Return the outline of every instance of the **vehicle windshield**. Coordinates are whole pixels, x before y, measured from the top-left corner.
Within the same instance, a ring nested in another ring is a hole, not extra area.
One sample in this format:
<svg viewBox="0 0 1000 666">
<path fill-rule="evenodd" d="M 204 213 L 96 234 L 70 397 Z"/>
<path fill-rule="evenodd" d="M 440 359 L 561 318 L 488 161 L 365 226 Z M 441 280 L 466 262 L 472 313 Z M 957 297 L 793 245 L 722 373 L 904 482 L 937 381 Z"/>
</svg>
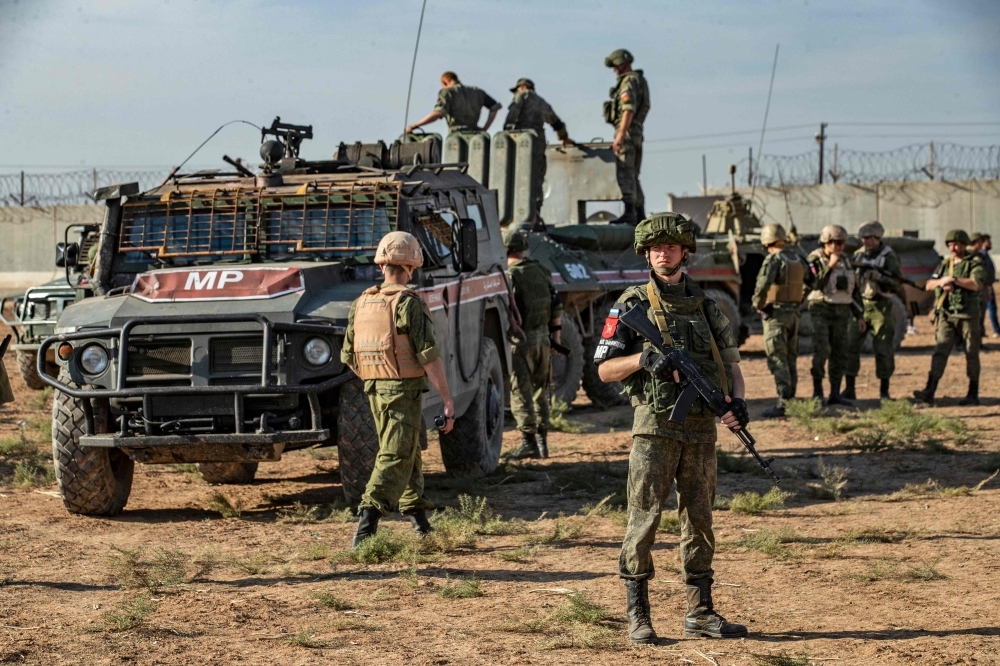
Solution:
<svg viewBox="0 0 1000 666">
<path fill-rule="evenodd" d="M 175 193 L 159 198 L 129 202 L 124 205 L 119 245 L 119 260 L 124 270 L 135 270 L 137 266 L 184 265 L 244 261 L 334 260 L 374 253 L 380 239 L 398 226 L 399 187 L 397 183 L 379 184 L 328 185 L 312 186 L 306 193 L 272 194 L 254 190 L 221 190 Z"/>
</svg>

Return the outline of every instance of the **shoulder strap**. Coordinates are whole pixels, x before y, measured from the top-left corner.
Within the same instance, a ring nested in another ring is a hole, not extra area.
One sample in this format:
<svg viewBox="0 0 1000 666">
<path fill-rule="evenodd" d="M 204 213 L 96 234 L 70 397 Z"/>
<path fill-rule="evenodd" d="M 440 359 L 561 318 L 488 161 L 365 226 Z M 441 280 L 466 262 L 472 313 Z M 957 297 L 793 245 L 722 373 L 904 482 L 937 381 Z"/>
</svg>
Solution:
<svg viewBox="0 0 1000 666">
<path fill-rule="evenodd" d="M 646 284 L 646 290 L 658 329 L 660 330 L 663 341 L 666 346 L 675 346 L 669 333 L 669 329 L 662 306 L 661 302 L 657 295 L 655 287 L 651 281 Z"/>
<path fill-rule="evenodd" d="M 725 373 L 725 366 L 723 362 L 716 341 L 709 325 L 709 334 L 712 357 L 718 369 L 722 393 L 726 396 L 730 394 L 727 377 Z M 707 315 L 704 308 L 704 303 L 701 306 L 701 312 L 707 323 Z"/>
<path fill-rule="evenodd" d="M 944 303 L 947 297 L 948 293 L 942 290 L 941 294 L 935 303 L 935 309 L 940 309 Z M 948 264 L 948 273 L 949 277 L 954 277 L 954 260 L 950 256 L 947 260 Z"/>
</svg>

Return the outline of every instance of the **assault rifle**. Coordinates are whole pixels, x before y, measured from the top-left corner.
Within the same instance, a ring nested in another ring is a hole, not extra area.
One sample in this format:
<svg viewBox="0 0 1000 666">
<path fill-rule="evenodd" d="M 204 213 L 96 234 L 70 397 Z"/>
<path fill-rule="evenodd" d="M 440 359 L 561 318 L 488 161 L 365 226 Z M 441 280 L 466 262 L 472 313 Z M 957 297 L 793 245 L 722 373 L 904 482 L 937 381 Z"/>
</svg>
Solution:
<svg viewBox="0 0 1000 666">
<path fill-rule="evenodd" d="M 651 322 L 641 308 L 634 307 L 618 317 L 620 321 L 651 343 L 656 350 L 664 356 L 679 374 L 681 391 L 669 418 L 671 422 L 684 423 L 695 400 L 700 396 L 716 416 L 721 417 L 731 410 L 721 390 L 713 385 L 686 353 L 681 349 L 664 345 L 659 329 Z M 773 459 L 763 459 L 755 449 L 756 440 L 744 427 L 733 431 L 776 486 L 779 482 L 779 478 L 770 466 Z"/>
<path fill-rule="evenodd" d="M 857 269 L 868 270 L 868 269 L 876 271 L 885 277 L 895 280 L 913 287 L 920 290 L 923 290 L 923 288 L 907 278 L 901 276 L 897 276 L 887 269 L 882 267 L 868 265 L 855 259 L 852 262 L 852 266 Z"/>
</svg>

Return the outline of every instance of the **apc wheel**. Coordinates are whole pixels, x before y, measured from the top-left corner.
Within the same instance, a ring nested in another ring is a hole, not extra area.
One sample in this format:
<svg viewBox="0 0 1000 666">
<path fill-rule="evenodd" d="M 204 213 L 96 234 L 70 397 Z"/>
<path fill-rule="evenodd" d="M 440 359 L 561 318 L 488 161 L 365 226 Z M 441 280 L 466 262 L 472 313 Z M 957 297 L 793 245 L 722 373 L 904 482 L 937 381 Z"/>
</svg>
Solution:
<svg viewBox="0 0 1000 666">
<path fill-rule="evenodd" d="M 466 412 L 457 418 L 450 433 L 440 435 L 442 457 L 446 470 L 451 473 L 475 473 L 482 477 L 497 470 L 502 444 L 504 409 L 504 380 L 499 353 L 493 340 L 484 337 L 481 344 L 481 357 L 477 393 Z"/>
<path fill-rule="evenodd" d="M 339 400 L 339 413 L 337 427 L 337 442 L 339 462 L 339 473 L 345 499 L 351 506 L 357 505 L 361 498 L 372 473 L 379 448 L 378 438 L 368 399 L 363 389 L 363 382 L 356 378 L 341 386 Z"/>
<path fill-rule="evenodd" d="M 37 368 L 37 353 L 33 351 L 19 351 L 15 352 L 19 371 L 22 378 L 28 388 L 35 390 L 40 390 L 44 389 L 46 385 L 39 376 Z"/>
<path fill-rule="evenodd" d="M 598 366 L 592 361 L 600 338 L 599 330 L 603 328 L 603 325 L 614 303 L 609 301 L 595 311 L 594 331 L 598 333 L 587 341 L 583 362 L 582 385 L 588 397 L 596 407 L 604 408 L 629 404 L 629 398 L 623 394 L 623 386 L 621 382 L 603 382 L 598 375 Z"/>
<path fill-rule="evenodd" d="M 551 396 L 569 405 L 574 401 L 580 386 L 584 371 L 584 361 L 585 351 L 581 333 L 574 320 L 568 316 L 563 316 L 561 341 L 563 345 L 569 348 L 571 352 L 569 357 L 552 353 L 551 358 L 554 389 Z"/>
<path fill-rule="evenodd" d="M 729 293 L 718 289 L 705 289 L 705 295 L 715 301 L 719 309 L 726 317 L 730 323 L 730 327 L 733 333 L 737 338 L 738 344 L 742 344 L 743 340 L 738 338 L 742 337 L 741 326 L 742 322 L 737 303 Z"/>
<path fill-rule="evenodd" d="M 56 478 L 64 505 L 71 513 L 107 516 L 118 515 L 126 505 L 130 494 L 134 470 L 134 461 L 123 452 L 112 449 L 79 446 L 79 439 L 85 432 L 85 418 L 81 402 L 57 391 L 54 398 L 52 411 L 53 457 Z M 108 406 L 106 401 L 94 400 L 95 430 L 99 433 L 108 432 Z M 69 375 L 63 371 L 60 376 L 61 381 L 69 384 Z"/>
<path fill-rule="evenodd" d="M 232 484 L 248 484 L 252 482 L 258 468 L 258 463 L 225 462 L 227 463 L 197 463 L 198 471 L 206 482 L 213 485 Z"/>
</svg>

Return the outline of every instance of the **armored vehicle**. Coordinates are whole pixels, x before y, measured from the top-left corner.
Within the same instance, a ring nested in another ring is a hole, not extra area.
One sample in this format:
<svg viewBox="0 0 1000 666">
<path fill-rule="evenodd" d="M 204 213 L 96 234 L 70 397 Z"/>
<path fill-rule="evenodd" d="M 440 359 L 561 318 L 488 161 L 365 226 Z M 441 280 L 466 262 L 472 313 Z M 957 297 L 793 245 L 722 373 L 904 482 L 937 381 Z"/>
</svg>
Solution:
<svg viewBox="0 0 1000 666">
<path fill-rule="evenodd" d="M 459 166 L 429 162 L 441 149 L 433 142 L 342 144 L 332 160 L 308 161 L 299 157 L 300 143 L 312 135 L 312 128 L 276 121 L 262 132 L 264 163 L 256 174 L 234 160 L 238 171 L 174 174 L 158 188 L 141 193 L 136 183 L 113 186 L 96 192 L 107 205 L 94 277 L 95 296 L 66 307 L 56 325 L 56 334 L 40 343 L 39 358 L 53 348 L 60 376 L 42 378 L 58 390 L 53 407 L 53 448 L 56 474 L 64 504 L 70 512 L 104 515 L 120 513 L 128 500 L 135 463 L 194 463 L 209 483 L 245 483 L 253 479 L 259 463 L 278 461 L 286 450 L 337 445 L 340 479 L 346 500 L 355 505 L 367 484 L 378 448 L 372 416 L 360 381 L 341 362 L 339 354 L 351 304 L 365 289 L 382 280 L 372 258 L 383 234 L 398 229 L 414 233 L 424 249 L 425 265 L 414 273 L 414 286 L 430 308 L 458 417 L 452 432 L 439 438 L 446 469 L 485 475 L 498 466 L 509 365 L 506 259 L 494 197 Z M 439 395 L 426 393 L 423 411 L 427 424 L 443 410 Z"/>
<path fill-rule="evenodd" d="M 7 296 L 0 300 L 0 320 L 12 329 L 15 337 L 13 348 L 21 377 L 28 387 L 35 390 L 43 390 L 46 385 L 38 374 L 38 351 L 41 341 L 53 333 L 56 321 L 67 305 L 93 294 L 90 284 L 87 258 L 97 241 L 99 227 L 95 225 L 71 225 L 65 229 L 65 241 L 56 246 L 56 266 L 66 270 L 63 277 L 29 289 L 22 293 Z M 49 351 L 43 361 L 48 374 L 58 373 L 53 351 Z M 3 314 L 11 302 L 12 319 L 8 320 Z M 77 242 L 69 242 L 70 233 L 77 237 Z"/>
</svg>

